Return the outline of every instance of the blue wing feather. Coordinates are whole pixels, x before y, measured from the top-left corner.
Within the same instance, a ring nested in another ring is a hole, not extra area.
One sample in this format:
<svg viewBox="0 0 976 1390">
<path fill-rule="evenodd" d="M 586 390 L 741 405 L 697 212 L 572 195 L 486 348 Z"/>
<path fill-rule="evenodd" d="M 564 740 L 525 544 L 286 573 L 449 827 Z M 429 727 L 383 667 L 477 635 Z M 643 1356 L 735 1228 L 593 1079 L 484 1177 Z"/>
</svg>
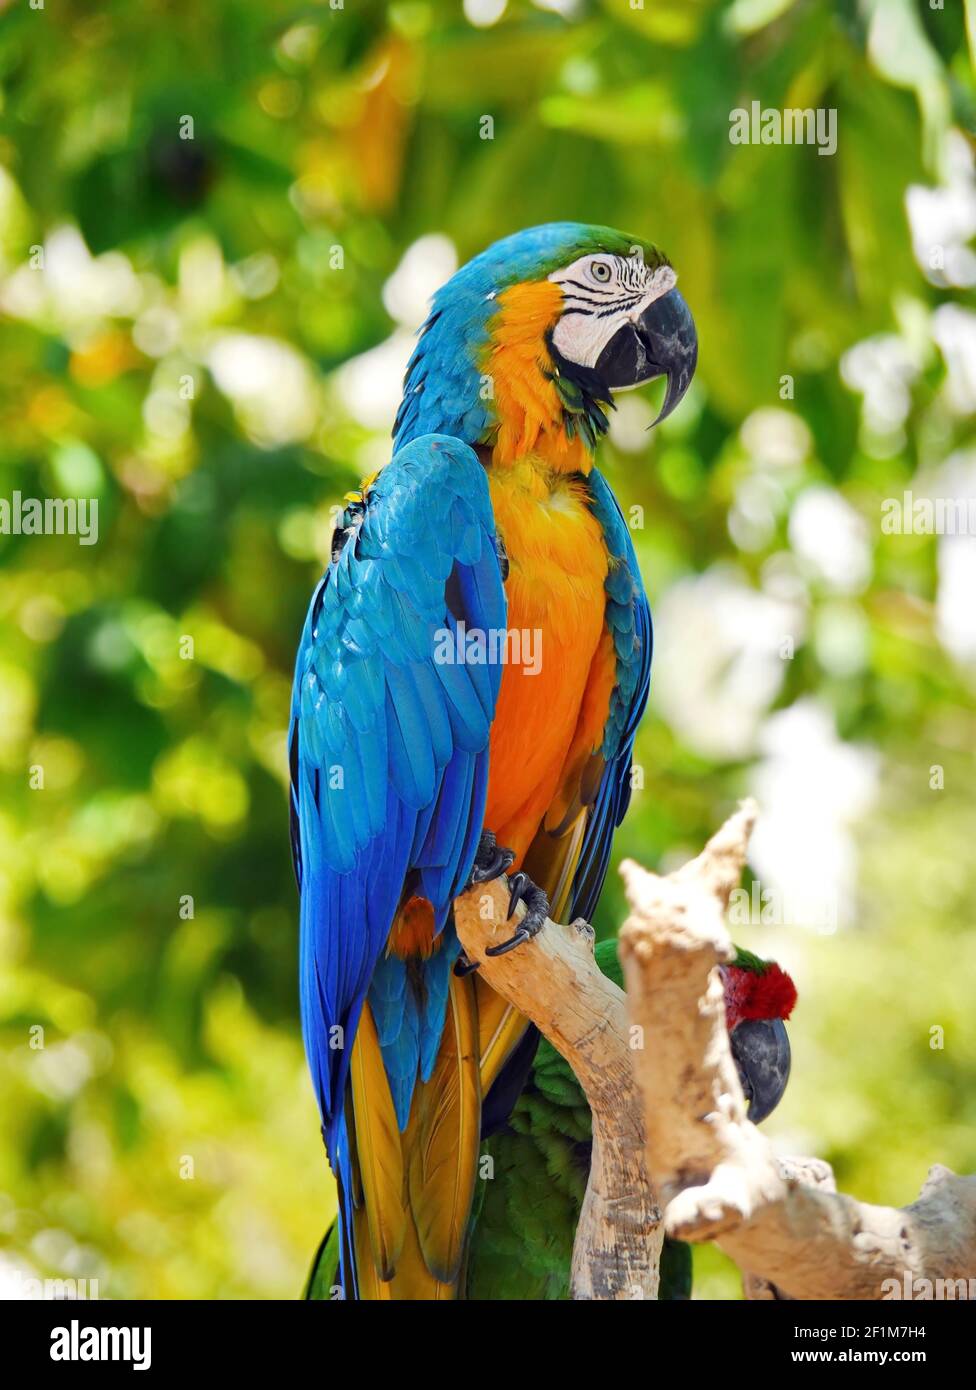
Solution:
<svg viewBox="0 0 976 1390">
<path fill-rule="evenodd" d="M 348 1186 L 343 1098 L 353 1038 L 364 1000 L 369 994 L 401 1127 L 405 1125 L 415 1078 L 430 1073 L 443 1024 L 448 974 L 459 949 L 453 937 L 426 964 L 425 1001 L 419 1011 L 402 962 L 383 953 L 408 873 L 418 870 L 420 889 L 432 902 L 438 931 L 446 923 L 452 901 L 470 873 L 482 825 L 487 785 L 489 735 L 502 667 L 435 660 L 437 634 L 465 626 L 485 630 L 504 626 L 506 609 L 486 475 L 472 449 L 454 438 L 428 434 L 403 447 L 376 479 L 350 536 L 313 596 L 296 663 L 289 742 L 292 782 L 293 850 L 301 897 L 300 975 L 303 1030 L 329 1154 Z"/>
</svg>

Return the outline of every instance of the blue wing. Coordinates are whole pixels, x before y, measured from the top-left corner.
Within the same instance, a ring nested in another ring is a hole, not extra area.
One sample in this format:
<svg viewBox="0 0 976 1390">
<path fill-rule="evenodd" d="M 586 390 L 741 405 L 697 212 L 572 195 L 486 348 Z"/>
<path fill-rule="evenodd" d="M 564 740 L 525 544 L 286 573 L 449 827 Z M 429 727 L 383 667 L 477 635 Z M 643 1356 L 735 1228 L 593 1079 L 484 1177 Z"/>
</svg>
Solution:
<svg viewBox="0 0 976 1390">
<path fill-rule="evenodd" d="M 300 981 L 303 1034 L 331 1159 L 344 1167 L 343 1101 L 353 1037 L 408 877 L 412 890 L 432 902 L 437 932 L 446 924 L 452 901 L 470 874 L 482 826 L 487 784 L 489 735 L 502 668 L 442 659 L 460 622 L 483 631 L 505 627 L 506 609 L 486 475 L 472 449 L 454 438 L 429 434 L 400 449 L 346 519 L 345 542 L 313 595 L 296 662 L 289 741 L 292 782 L 292 842 L 300 893 Z M 405 1018 L 409 994 L 384 979 L 371 1008 L 402 1073 L 427 1068 L 444 1022 L 433 1019 Z M 410 1108 L 400 1076 L 398 1111 Z M 390 1077 L 397 1098 L 398 1077 Z"/>
<path fill-rule="evenodd" d="M 591 506 L 603 528 L 606 544 L 614 561 L 606 582 L 607 603 L 606 620 L 613 633 L 617 672 L 602 749 L 605 766 L 585 828 L 570 903 L 570 920 L 578 916 L 590 921 L 597 904 L 608 869 L 614 830 L 622 821 L 630 801 L 632 755 L 636 731 L 647 702 L 653 643 L 651 616 L 628 527 L 614 494 L 596 468 L 589 475 Z"/>
</svg>

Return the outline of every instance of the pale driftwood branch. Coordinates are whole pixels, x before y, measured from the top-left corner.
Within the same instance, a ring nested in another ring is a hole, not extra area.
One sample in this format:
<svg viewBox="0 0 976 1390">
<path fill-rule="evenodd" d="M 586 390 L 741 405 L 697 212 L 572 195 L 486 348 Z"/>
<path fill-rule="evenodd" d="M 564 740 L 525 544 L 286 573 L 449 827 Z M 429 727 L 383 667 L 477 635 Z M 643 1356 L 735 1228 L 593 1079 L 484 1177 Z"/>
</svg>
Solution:
<svg viewBox="0 0 976 1390">
<path fill-rule="evenodd" d="M 456 930 L 470 959 L 479 961 L 486 980 L 540 1029 L 576 1071 L 594 1117 L 594 1157 L 573 1255 L 573 1298 L 656 1298 L 660 1248 L 665 1233 L 691 1241 L 714 1240 L 745 1272 L 745 1289 L 751 1298 L 882 1298 L 896 1281 L 903 1294 L 921 1280 L 952 1282 L 976 1278 L 976 1177 L 957 1177 L 946 1168 L 933 1168 L 917 1201 L 905 1208 L 874 1207 L 837 1192 L 829 1165 L 819 1159 L 778 1157 L 748 1119 L 729 1045 L 718 966 L 733 955 L 723 913 L 741 874 L 756 808 L 747 802 L 689 864 L 663 878 L 627 861 L 621 868 L 632 912 L 619 934 L 628 998 L 596 966 L 588 924 L 547 922 L 538 937 L 505 956 L 486 956 L 485 949 L 511 934 L 504 881 L 474 888 L 455 903 Z M 667 1205 L 663 1221 L 655 1194 Z"/>
<path fill-rule="evenodd" d="M 574 1299 L 656 1299 L 664 1224 L 645 1168 L 645 1143 L 640 1102 L 628 1054 L 625 998 L 620 989 L 600 972 L 593 957 L 593 930 L 582 920 L 567 927 L 549 921 L 535 939 L 500 957 L 486 957 L 485 948 L 508 938 L 515 927 L 506 920 L 508 891 L 501 880 L 472 889 L 455 903 L 456 929 L 469 959 L 479 961 L 485 980 L 532 1021 L 570 1063 L 586 1094 L 593 1117 L 593 1152 L 589 1180 L 575 1242 L 571 1285 Z"/>
<path fill-rule="evenodd" d="M 631 912 L 619 935 L 631 1020 L 643 1032 L 644 1048 L 632 1055 L 644 1103 L 649 1173 L 664 1203 L 667 1234 L 691 1241 L 714 1240 L 754 1280 L 761 1279 L 785 1296 L 800 1299 L 879 1299 L 896 1286 L 911 1289 L 914 1281 L 959 1281 L 976 1277 L 976 1177 L 958 1177 L 942 1167 L 933 1168 L 918 1200 L 904 1209 L 871 1206 L 834 1191 L 828 1166 L 813 1160 L 778 1160 L 764 1137 L 745 1119 L 745 1106 L 728 1043 L 717 964 L 730 959 L 731 946 L 722 916 L 741 872 L 756 808 L 750 802 L 726 823 L 697 859 L 663 879 L 630 862 L 621 866 Z"/>
<path fill-rule="evenodd" d="M 827 1162 L 814 1158 L 791 1157 L 778 1159 L 780 1173 L 784 1180 L 793 1180 L 825 1191 L 836 1192 L 836 1183 L 832 1169 Z M 793 1296 L 785 1293 L 766 1278 L 743 1271 L 743 1289 L 745 1298 L 750 1301 L 789 1300 Z"/>
<path fill-rule="evenodd" d="M 469 959 L 479 961 L 486 981 L 536 1024 L 574 1069 L 593 1111 L 593 1162 L 573 1255 L 572 1291 L 580 1299 L 656 1298 L 661 1244 L 666 1233 L 690 1241 L 714 1240 L 740 1266 L 749 1298 L 881 1299 L 895 1280 L 903 1294 L 921 1282 L 976 1280 L 976 1180 L 934 1166 L 917 1202 L 903 1209 L 872 1206 L 836 1192 L 830 1166 L 818 1159 L 778 1159 L 766 1140 L 745 1118 L 745 1104 L 730 1051 L 718 965 L 733 957 L 723 913 L 740 878 L 756 808 L 746 802 L 691 863 L 663 878 L 627 861 L 622 869 L 631 912 L 619 935 L 628 997 L 600 972 L 594 961 L 592 929 L 580 921 L 568 927 L 548 921 L 539 936 L 502 957 L 486 957 L 485 948 L 508 938 L 514 925 L 505 921 L 508 892 L 502 881 L 472 889 L 455 903 L 456 928 Z M 655 1193 L 666 1206 L 663 1222 Z"/>
</svg>

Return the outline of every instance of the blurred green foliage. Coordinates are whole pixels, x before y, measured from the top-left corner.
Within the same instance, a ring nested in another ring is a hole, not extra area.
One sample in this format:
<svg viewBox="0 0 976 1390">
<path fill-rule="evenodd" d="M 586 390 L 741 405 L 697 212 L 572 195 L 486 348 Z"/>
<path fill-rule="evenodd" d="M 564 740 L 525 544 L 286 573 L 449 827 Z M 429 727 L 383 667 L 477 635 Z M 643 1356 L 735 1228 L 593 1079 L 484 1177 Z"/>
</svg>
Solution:
<svg viewBox="0 0 976 1390">
<path fill-rule="evenodd" d="M 833 934 L 780 925 L 735 929 L 744 944 L 785 961 L 798 979 L 793 1086 L 772 1127 L 784 1143 L 831 1158 L 842 1183 L 866 1199 L 909 1200 L 933 1160 L 976 1170 L 974 667 L 972 542 L 881 533 L 882 499 L 974 468 L 972 258 L 973 6 L 896 0 L 579 1 L 539 9 L 523 0 L 282 5 L 236 0 L 30 5 L 0 2 L 0 495 L 97 497 L 98 545 L 67 536 L 0 536 L 0 1273 L 98 1277 L 102 1297 L 294 1297 L 334 1207 L 296 1021 L 296 901 L 288 852 L 284 740 L 293 652 L 342 493 L 387 457 L 391 401 L 410 317 L 388 286 L 416 239 L 439 233 L 465 258 L 509 230 L 560 217 L 607 223 L 653 238 L 671 254 L 700 329 L 700 376 L 680 412 L 649 437 L 652 389 L 624 402 L 603 465 L 626 505 L 644 508 L 635 538 L 659 626 L 655 691 L 636 754 L 645 774 L 617 848 L 652 865 L 694 850 L 747 789 L 797 826 L 796 855 L 823 853 L 803 827 L 831 822 L 847 918 Z M 729 112 L 752 103 L 837 109 L 838 150 L 729 143 Z M 768 741 L 778 711 L 814 710 L 825 723 L 838 774 L 790 756 Z M 795 615 L 795 650 L 769 658 L 747 640 L 765 600 Z M 702 1253 L 697 1288 L 705 1296 L 736 1297 L 735 1272 L 713 1252 Z M 746 635 L 727 627 L 711 584 L 733 595 Z M 622 902 L 611 874 L 597 926 L 612 930 Z M 845 751 L 858 760 L 860 799 L 846 810 Z M 926 213 L 909 225 L 908 188 Z"/>
</svg>

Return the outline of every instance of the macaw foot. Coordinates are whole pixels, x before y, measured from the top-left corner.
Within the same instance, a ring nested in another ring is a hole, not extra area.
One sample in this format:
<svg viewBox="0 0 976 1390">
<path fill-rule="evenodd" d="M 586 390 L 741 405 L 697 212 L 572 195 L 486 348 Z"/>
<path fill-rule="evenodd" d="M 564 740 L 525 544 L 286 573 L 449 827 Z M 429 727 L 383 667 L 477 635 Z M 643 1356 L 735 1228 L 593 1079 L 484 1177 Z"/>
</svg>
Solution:
<svg viewBox="0 0 976 1390">
<path fill-rule="evenodd" d="M 492 957 L 504 954 L 536 935 L 548 917 L 549 905 L 547 895 L 521 870 L 509 879 L 510 894 L 508 920 L 512 917 L 519 902 L 523 902 L 527 910 L 514 935 L 508 940 L 486 950 L 485 954 Z M 493 880 L 505 873 L 514 861 L 515 855 L 513 851 L 498 844 L 495 835 L 486 829 L 480 839 L 468 887 Z M 469 975 L 479 968 L 479 962 L 472 962 L 462 953 L 454 965 L 454 974 L 459 977 Z"/>
<path fill-rule="evenodd" d="M 507 953 L 519 945 L 533 938 L 542 928 L 548 916 L 549 902 L 546 893 L 534 883 L 526 873 L 520 871 L 509 879 L 510 895 L 508 917 L 511 919 L 519 902 L 523 902 L 527 909 L 514 935 L 508 940 L 493 947 L 486 948 L 485 954 L 494 957 Z"/>
<path fill-rule="evenodd" d="M 493 832 L 485 829 L 481 835 L 472 870 L 466 890 L 478 884 L 491 881 L 503 875 L 513 863 L 515 856 L 513 851 L 499 845 Z M 462 951 L 454 967 L 454 973 L 458 978 L 462 978 L 480 969 L 480 962 L 471 962 Z"/>
<path fill-rule="evenodd" d="M 468 887 L 497 878 L 506 872 L 514 861 L 515 855 L 513 851 L 499 845 L 493 832 L 486 830 L 481 835 Z"/>
</svg>

